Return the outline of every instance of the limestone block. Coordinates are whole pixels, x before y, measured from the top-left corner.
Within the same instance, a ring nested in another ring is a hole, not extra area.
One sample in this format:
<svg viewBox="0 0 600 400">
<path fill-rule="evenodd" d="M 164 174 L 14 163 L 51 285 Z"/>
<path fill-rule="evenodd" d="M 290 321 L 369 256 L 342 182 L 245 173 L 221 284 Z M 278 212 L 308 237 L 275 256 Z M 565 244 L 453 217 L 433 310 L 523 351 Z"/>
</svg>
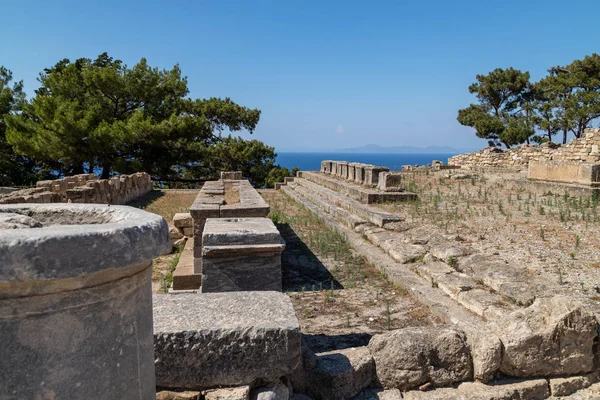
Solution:
<svg viewBox="0 0 600 400">
<path fill-rule="evenodd" d="M 156 393 L 156 400 L 200 400 L 201 396 L 201 393 L 197 391 L 189 391 L 177 392 L 165 390 Z"/>
<path fill-rule="evenodd" d="M 568 396 L 580 390 L 588 387 L 592 385 L 593 381 L 590 376 L 577 376 L 562 378 L 555 378 L 549 379 L 550 390 L 553 396 L 557 397 L 564 396 Z"/>
<path fill-rule="evenodd" d="M 288 387 L 282 383 L 273 386 L 263 387 L 253 389 L 251 396 L 251 400 L 289 400 L 290 396 Z"/>
<path fill-rule="evenodd" d="M 154 324 L 154 349 L 156 372 L 156 382 L 158 386 L 185 388 L 210 388 L 220 386 L 233 386 L 248 385 L 260 379 L 271 383 L 290 373 L 299 365 L 301 336 L 298 322 L 289 296 L 279 292 L 233 292 L 229 293 L 158 295 L 153 296 Z"/>
<path fill-rule="evenodd" d="M 498 370 L 500 366 L 502 357 L 502 344 L 498 336 L 491 331 L 488 327 L 475 326 L 469 326 L 465 331 L 468 345 L 473 359 L 474 377 L 475 380 L 485 383 L 490 381 Z"/>
<path fill-rule="evenodd" d="M 347 180 L 352 181 L 352 183 L 355 179 L 355 163 L 349 163 L 348 165 L 348 169 Z"/>
<path fill-rule="evenodd" d="M 178 228 L 183 228 L 192 227 L 193 225 L 193 219 L 190 213 L 176 213 L 173 218 L 173 225 Z"/>
<path fill-rule="evenodd" d="M 242 172 L 240 171 L 233 171 L 225 172 L 227 171 L 222 171 L 219 177 L 223 180 L 239 180 L 243 179 Z"/>
<path fill-rule="evenodd" d="M 570 297 L 556 295 L 550 298 L 539 298 L 528 308 L 515 311 L 506 316 L 497 323 L 497 333 L 504 346 L 502 361 L 500 369 L 505 375 L 521 377 L 570 375 L 590 372 L 593 367 L 594 352 L 593 352 L 594 342 L 597 336 L 597 322 L 595 316 Z"/>
<path fill-rule="evenodd" d="M 382 191 L 393 192 L 402 191 L 402 174 L 395 172 L 389 172 L 383 171 L 379 173 L 378 182 L 377 188 Z"/>
<path fill-rule="evenodd" d="M 402 400 L 403 398 L 401 392 L 397 389 L 391 389 L 387 390 L 379 389 L 369 388 L 360 393 L 360 394 L 351 400 Z"/>
<path fill-rule="evenodd" d="M 205 391 L 204 400 L 249 400 L 250 388 L 249 386 L 240 386 L 242 387 L 228 388 L 223 388 Z"/>
<path fill-rule="evenodd" d="M 357 347 L 329 352 L 325 353 L 317 354 L 318 362 L 317 367 L 313 369 L 308 373 L 307 380 L 308 394 L 312 397 L 333 400 L 343 400 L 351 398 L 359 394 L 362 390 L 371 385 L 375 377 L 375 363 L 371 354 L 367 347 Z"/>
<path fill-rule="evenodd" d="M 271 220 L 266 218 L 226 218 L 214 219 L 207 219 L 202 240 L 202 293 L 213 292 L 251 290 L 282 290 L 281 259 L 281 252 L 286 248 L 279 232 Z"/>
<path fill-rule="evenodd" d="M 416 387 L 430 381 L 434 386 L 443 386 L 473 378 L 472 361 L 464 333 L 451 328 L 429 327 L 419 327 L 417 328 L 405 328 L 386 333 L 373 336 L 368 346 L 372 353 L 375 360 L 377 377 L 382 386 L 387 389 L 396 388 L 403 390 Z"/>
<path fill-rule="evenodd" d="M 181 229 L 184 236 L 188 237 L 192 237 L 194 232 L 194 228 L 192 227 L 185 227 Z"/>
</svg>

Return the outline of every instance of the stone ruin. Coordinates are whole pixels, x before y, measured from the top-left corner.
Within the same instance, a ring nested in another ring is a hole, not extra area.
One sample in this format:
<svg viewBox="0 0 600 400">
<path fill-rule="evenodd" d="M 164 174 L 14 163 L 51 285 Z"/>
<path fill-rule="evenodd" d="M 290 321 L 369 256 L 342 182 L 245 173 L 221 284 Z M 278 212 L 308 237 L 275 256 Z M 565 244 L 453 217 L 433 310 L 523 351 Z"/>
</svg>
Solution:
<svg viewBox="0 0 600 400">
<path fill-rule="evenodd" d="M 76 204 L 56 204 L 42 205 L 0 205 L 0 336 L 4 344 L 0 349 L 0 397 L 19 399 L 96 399 L 101 398 L 124 399 L 150 399 L 155 397 L 155 379 L 153 349 L 151 281 L 152 259 L 170 250 L 167 224 L 161 217 L 131 207 Z"/>
<path fill-rule="evenodd" d="M 481 151 L 453 156 L 448 160 L 448 164 L 471 170 L 526 172 L 529 179 L 544 181 L 560 182 L 595 187 L 600 186 L 600 128 L 587 128 L 581 138 L 574 139 L 565 145 L 549 142 L 539 145 L 523 145 L 504 150 L 499 148 L 489 147 Z"/>
<path fill-rule="evenodd" d="M 386 273 L 391 281 L 409 288 L 446 326 L 405 328 L 374 335 L 367 346 L 314 354 L 304 343 L 290 298 L 275 286 L 266 291 L 251 291 L 242 285 L 258 279 L 277 278 L 276 268 L 278 233 L 260 215 L 268 213 L 268 205 L 258 199 L 246 181 L 224 179 L 205 184 L 193 206 L 194 240 L 188 254 L 199 254 L 203 285 L 215 278 L 223 282 L 212 287 L 226 292 L 180 291 L 150 297 L 150 275 L 152 258 L 171 249 L 166 224 L 160 217 L 127 207 L 73 204 L 0 206 L 0 333 L 6 344 L 0 352 L 1 389 L 16 398 L 155 398 L 155 387 L 174 390 L 202 390 L 204 399 L 500 399 L 538 399 L 569 394 L 598 381 L 598 323 L 595 316 L 574 298 L 550 295 L 554 288 L 540 286 L 536 279 L 506 268 L 504 263 L 476 253 L 464 243 L 415 228 L 401 227 L 402 219 L 371 206 L 370 192 L 404 194 L 400 199 L 415 198 L 406 192 L 384 192 L 348 179 L 349 173 L 333 176 L 327 172 L 303 172 L 279 188 L 344 234 L 355 249 Z M 459 260 L 461 272 L 451 267 L 450 258 Z M 434 386 L 434 391 L 417 390 Z"/>
<path fill-rule="evenodd" d="M 135 199 L 151 191 L 153 186 L 150 177 L 147 173 L 141 172 L 129 175 L 121 175 L 106 179 L 100 179 L 94 174 L 82 174 L 55 180 L 38 181 L 35 188 L 17 190 L 4 194 L 0 194 L 0 204 L 33 203 L 86 203 L 122 205 Z"/>
</svg>

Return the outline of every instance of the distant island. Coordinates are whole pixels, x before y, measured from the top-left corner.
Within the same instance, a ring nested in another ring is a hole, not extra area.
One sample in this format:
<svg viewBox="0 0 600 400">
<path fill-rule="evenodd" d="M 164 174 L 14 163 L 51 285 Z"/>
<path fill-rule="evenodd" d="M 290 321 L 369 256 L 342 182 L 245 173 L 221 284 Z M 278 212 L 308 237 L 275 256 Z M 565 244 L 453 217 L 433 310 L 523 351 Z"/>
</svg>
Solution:
<svg viewBox="0 0 600 400">
<path fill-rule="evenodd" d="M 410 146 L 404 146 L 384 147 L 373 144 L 368 144 L 360 147 L 340 149 L 336 149 L 335 152 L 346 153 L 367 153 L 408 154 L 456 154 L 473 151 L 471 149 L 458 149 L 446 146 L 428 146 L 424 147 Z"/>
</svg>

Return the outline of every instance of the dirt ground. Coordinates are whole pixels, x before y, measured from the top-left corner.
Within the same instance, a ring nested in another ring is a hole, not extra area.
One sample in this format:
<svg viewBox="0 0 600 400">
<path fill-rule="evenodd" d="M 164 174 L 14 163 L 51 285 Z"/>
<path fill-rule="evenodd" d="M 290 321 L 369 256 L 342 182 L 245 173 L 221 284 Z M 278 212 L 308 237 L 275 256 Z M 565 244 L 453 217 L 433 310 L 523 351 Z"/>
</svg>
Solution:
<svg viewBox="0 0 600 400">
<path fill-rule="evenodd" d="M 532 274 L 556 282 L 565 293 L 575 293 L 595 301 L 600 300 L 600 214 L 599 199 L 592 194 L 570 191 L 563 186 L 554 184 L 542 185 L 530 182 L 521 174 L 486 173 L 485 175 L 457 170 L 406 174 L 406 188 L 419 194 L 419 200 L 410 203 L 380 204 L 380 208 L 404 217 L 409 225 L 433 225 L 449 234 L 456 234 L 468 241 L 481 253 L 499 256 L 513 265 L 524 267 Z"/>
<path fill-rule="evenodd" d="M 283 288 L 292 300 L 303 333 L 309 346 L 318 352 L 342 348 L 366 345 L 373 334 L 402 327 L 435 324 L 439 323 L 431 314 L 428 308 L 416 301 L 405 288 L 393 285 L 384 278 L 374 266 L 368 264 L 362 256 L 354 252 L 346 242 L 344 236 L 328 227 L 308 210 L 280 192 L 273 190 L 259 190 L 261 194 L 271 207 L 270 217 L 276 224 L 286 243 L 286 248 L 282 256 Z"/>
<path fill-rule="evenodd" d="M 198 190 L 153 190 L 147 194 L 127 204 L 128 205 L 163 216 L 171 228 L 173 217 L 176 213 L 184 212 L 188 212 L 192 204 L 198 193 Z M 153 260 L 152 281 L 152 289 L 153 293 L 164 293 L 164 289 L 161 286 L 161 278 L 167 274 L 173 266 L 177 255 L 174 251 L 173 253 L 159 257 Z"/>
</svg>

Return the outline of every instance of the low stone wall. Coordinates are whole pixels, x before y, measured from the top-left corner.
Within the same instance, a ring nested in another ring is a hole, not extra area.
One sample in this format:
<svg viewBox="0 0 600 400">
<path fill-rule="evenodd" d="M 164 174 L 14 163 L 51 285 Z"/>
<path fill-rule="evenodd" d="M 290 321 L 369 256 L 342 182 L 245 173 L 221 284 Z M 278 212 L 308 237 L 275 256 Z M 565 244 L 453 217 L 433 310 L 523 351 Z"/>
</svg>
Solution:
<svg viewBox="0 0 600 400">
<path fill-rule="evenodd" d="M 99 179 L 95 174 L 84 174 L 71 176 L 56 180 L 38 181 L 35 188 L 19 190 L 0 196 L 0 204 L 31 203 L 58 203 L 62 202 L 79 203 L 111 204 L 118 205 L 124 204 L 145 194 L 152 190 L 152 183 L 150 177 L 147 173 L 141 172 L 129 175 L 121 175 L 106 179 Z"/>
<path fill-rule="evenodd" d="M 448 165 L 457 165 L 465 167 L 469 167 L 474 166 L 479 167 L 484 166 L 502 168 L 512 168 L 520 170 L 527 170 L 530 161 L 567 161 L 574 162 L 595 163 L 600 162 L 600 128 L 590 128 L 585 130 L 581 138 L 572 140 L 568 144 L 564 145 L 550 142 L 539 145 L 523 145 L 504 150 L 499 148 L 489 147 L 477 152 L 452 156 L 448 161 Z"/>
<path fill-rule="evenodd" d="M 528 178 L 533 179 L 546 180 L 560 182 L 576 183 L 591 186 L 600 186 L 600 164 L 594 164 L 578 162 L 560 161 L 546 161 L 544 162 L 534 161 L 529 162 Z"/>
</svg>

